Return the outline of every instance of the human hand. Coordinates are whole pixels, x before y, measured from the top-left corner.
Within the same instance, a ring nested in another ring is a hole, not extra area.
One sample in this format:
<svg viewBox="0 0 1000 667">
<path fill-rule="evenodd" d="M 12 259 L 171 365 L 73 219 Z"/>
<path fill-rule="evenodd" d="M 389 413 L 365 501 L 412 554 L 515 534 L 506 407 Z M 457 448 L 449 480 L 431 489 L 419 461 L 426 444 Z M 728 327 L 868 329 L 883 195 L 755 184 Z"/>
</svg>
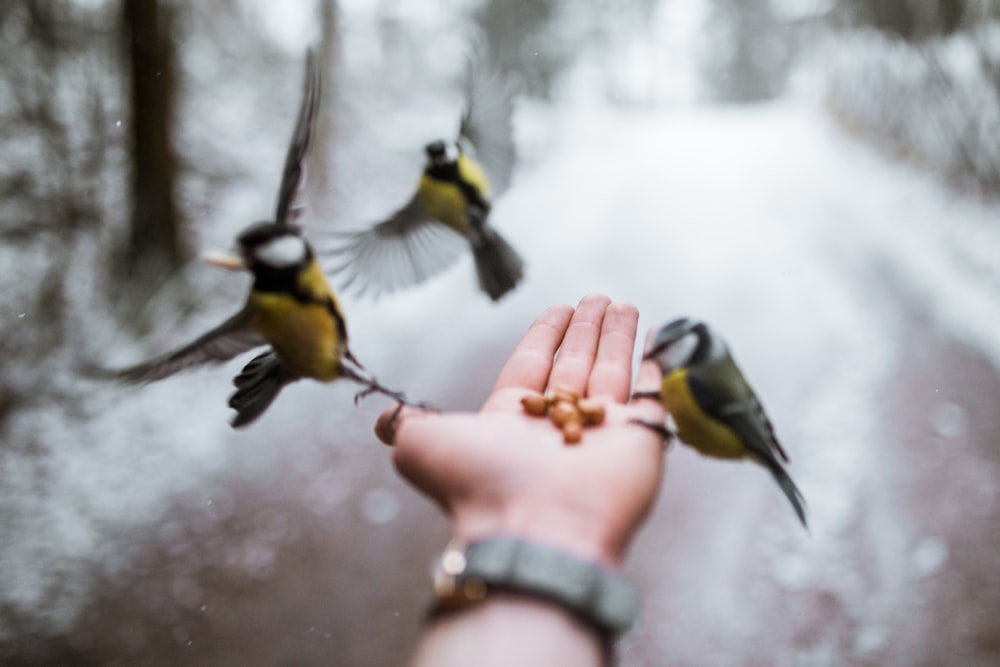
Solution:
<svg viewBox="0 0 1000 667">
<path fill-rule="evenodd" d="M 396 407 L 382 413 L 375 431 L 387 444 L 394 444 L 394 463 L 405 478 L 438 502 L 453 520 L 453 538 L 469 541 L 500 534 L 539 542 L 612 567 L 620 566 L 631 538 L 649 511 L 663 476 L 663 442 L 655 433 L 629 422 L 634 419 L 662 423 L 665 416 L 659 402 L 644 400 L 630 404 L 633 353 L 639 312 L 631 304 L 613 303 L 604 295 L 585 296 L 576 309 L 564 305 L 550 307 L 532 324 L 503 367 L 489 398 L 478 413 L 430 413 L 404 407 L 392 422 Z M 520 401 L 524 395 L 563 385 L 605 405 L 606 417 L 602 425 L 586 428 L 580 444 L 566 445 L 561 431 L 548 419 L 526 415 Z M 657 389 L 661 371 L 650 361 L 640 367 L 636 391 Z"/>
</svg>

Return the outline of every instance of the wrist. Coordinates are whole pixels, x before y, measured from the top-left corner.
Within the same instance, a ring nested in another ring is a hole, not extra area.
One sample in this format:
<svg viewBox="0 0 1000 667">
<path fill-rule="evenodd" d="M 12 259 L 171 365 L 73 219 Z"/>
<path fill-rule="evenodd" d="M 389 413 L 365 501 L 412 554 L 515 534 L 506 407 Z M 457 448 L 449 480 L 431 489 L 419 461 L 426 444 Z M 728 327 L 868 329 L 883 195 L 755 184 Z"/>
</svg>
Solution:
<svg viewBox="0 0 1000 667">
<path fill-rule="evenodd" d="M 500 535 L 524 540 L 553 548 L 613 570 L 620 569 L 625 557 L 625 541 L 615 537 L 607 530 L 603 529 L 592 513 L 557 507 L 548 502 L 515 504 L 499 510 L 492 507 L 463 507 L 452 513 L 452 538 L 461 542 L 470 543 L 489 537 Z"/>
</svg>

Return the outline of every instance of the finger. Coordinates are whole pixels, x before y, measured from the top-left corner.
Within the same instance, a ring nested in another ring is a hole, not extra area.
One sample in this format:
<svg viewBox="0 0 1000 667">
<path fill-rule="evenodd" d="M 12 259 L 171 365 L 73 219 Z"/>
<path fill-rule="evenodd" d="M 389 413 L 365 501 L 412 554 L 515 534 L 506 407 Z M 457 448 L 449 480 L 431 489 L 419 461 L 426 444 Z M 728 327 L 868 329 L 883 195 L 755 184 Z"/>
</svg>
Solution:
<svg viewBox="0 0 1000 667">
<path fill-rule="evenodd" d="M 556 351 L 561 343 L 569 325 L 574 312 L 573 307 L 566 305 L 556 305 L 547 309 L 533 322 L 500 371 L 493 392 L 510 388 L 523 388 L 540 392 L 545 388 Z"/>
<path fill-rule="evenodd" d="M 632 374 L 632 360 L 636 337 L 639 313 L 634 305 L 626 303 L 614 303 L 609 306 L 604 317 L 596 358 L 590 376 L 586 394 L 591 397 L 607 397 L 616 402 L 623 403 L 628 400 Z"/>
<path fill-rule="evenodd" d="M 657 363 L 653 360 L 645 360 L 640 365 L 636 381 L 634 392 L 660 392 L 662 384 L 662 371 Z M 650 399 L 638 399 L 633 403 L 645 419 L 662 421 L 665 417 L 664 409 L 660 400 Z M 655 334 L 657 328 L 655 327 L 647 331 L 646 342 Z"/>
<path fill-rule="evenodd" d="M 577 307 L 558 352 L 547 383 L 550 388 L 564 386 L 583 394 L 587 386 L 587 382 L 594 364 L 603 323 L 611 299 L 603 295 L 591 295 L 583 298 Z"/>
<path fill-rule="evenodd" d="M 401 403 L 395 406 L 388 408 L 380 414 L 375 423 L 374 430 L 376 437 L 385 444 L 390 446 L 394 445 L 398 429 L 402 422 L 406 417 L 418 412 L 422 413 L 423 411 Z"/>
</svg>

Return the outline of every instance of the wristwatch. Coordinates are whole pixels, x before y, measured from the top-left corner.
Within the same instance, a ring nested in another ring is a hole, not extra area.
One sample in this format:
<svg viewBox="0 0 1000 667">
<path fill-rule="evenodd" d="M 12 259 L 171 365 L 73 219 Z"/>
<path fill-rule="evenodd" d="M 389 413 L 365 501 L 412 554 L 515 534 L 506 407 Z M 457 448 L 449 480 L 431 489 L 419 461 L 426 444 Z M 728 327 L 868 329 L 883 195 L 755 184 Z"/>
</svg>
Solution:
<svg viewBox="0 0 1000 667">
<path fill-rule="evenodd" d="M 431 609 L 432 616 L 463 608 L 484 599 L 491 591 L 499 590 L 524 594 L 554 602 L 597 628 L 606 639 L 613 639 L 631 627 L 639 613 L 640 599 L 638 589 L 623 577 L 599 565 L 546 546 L 510 537 L 498 536 L 471 542 L 451 541 L 437 562 L 434 575 L 435 602 Z"/>
</svg>

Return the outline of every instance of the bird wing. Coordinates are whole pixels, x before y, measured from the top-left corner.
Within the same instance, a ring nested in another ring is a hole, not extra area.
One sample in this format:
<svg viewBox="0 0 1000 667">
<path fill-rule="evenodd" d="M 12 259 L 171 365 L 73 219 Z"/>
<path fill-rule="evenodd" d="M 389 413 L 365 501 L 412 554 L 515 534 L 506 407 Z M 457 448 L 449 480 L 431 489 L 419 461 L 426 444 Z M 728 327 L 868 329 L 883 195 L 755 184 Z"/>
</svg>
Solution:
<svg viewBox="0 0 1000 667">
<path fill-rule="evenodd" d="M 221 363 L 253 348 L 267 344 L 267 340 L 250 326 L 250 310 L 244 309 L 228 320 L 190 343 L 170 352 L 140 364 L 113 372 L 114 376 L 123 381 L 136 384 L 144 384 L 164 378 L 190 367 L 212 363 Z"/>
<path fill-rule="evenodd" d="M 707 414 L 730 427 L 740 437 L 751 452 L 766 462 L 781 460 L 787 462 L 788 458 L 777 438 L 772 424 L 755 393 L 748 385 L 744 385 L 742 392 L 729 383 L 713 381 L 713 375 L 694 374 L 688 371 L 688 382 L 695 399 Z M 732 368 L 729 372 L 740 372 L 730 360 Z"/>
<path fill-rule="evenodd" d="M 442 223 L 431 218 L 420 204 L 418 196 L 414 195 L 409 202 L 387 219 L 366 230 L 339 235 L 344 241 L 343 245 L 333 250 L 331 256 L 345 256 L 345 260 L 331 268 L 329 272 L 343 275 L 343 289 L 354 289 L 359 295 L 369 291 L 376 295 L 423 282 L 454 263 L 466 247 L 467 243 L 464 238 Z"/>
<path fill-rule="evenodd" d="M 303 98 L 296 124 L 287 153 L 278 195 L 275 218 L 276 224 L 285 225 L 296 217 L 301 207 L 295 205 L 297 196 L 300 192 L 305 173 L 305 162 L 314 134 L 315 121 L 319 104 L 320 90 L 320 76 L 314 52 L 310 49 L 307 53 Z"/>
<path fill-rule="evenodd" d="M 738 386 L 713 380 L 715 375 L 711 373 L 701 377 L 694 377 L 688 372 L 688 381 L 697 402 L 710 416 L 725 424 L 738 435 L 751 455 L 770 472 L 792 505 L 797 516 L 804 527 L 808 528 L 805 498 L 783 466 L 781 461 L 788 462 L 787 455 L 776 438 L 773 426 L 757 396 L 746 383 Z M 720 370 L 722 375 L 739 371 L 730 358 Z"/>
<path fill-rule="evenodd" d="M 516 158 L 516 149 L 513 136 L 513 87 L 503 72 L 490 62 L 486 55 L 480 52 L 471 58 L 466 77 L 465 96 L 465 108 L 460 122 L 459 137 L 473 147 L 476 160 L 483 166 L 489 178 L 493 197 L 497 197 L 509 187 Z"/>
</svg>

